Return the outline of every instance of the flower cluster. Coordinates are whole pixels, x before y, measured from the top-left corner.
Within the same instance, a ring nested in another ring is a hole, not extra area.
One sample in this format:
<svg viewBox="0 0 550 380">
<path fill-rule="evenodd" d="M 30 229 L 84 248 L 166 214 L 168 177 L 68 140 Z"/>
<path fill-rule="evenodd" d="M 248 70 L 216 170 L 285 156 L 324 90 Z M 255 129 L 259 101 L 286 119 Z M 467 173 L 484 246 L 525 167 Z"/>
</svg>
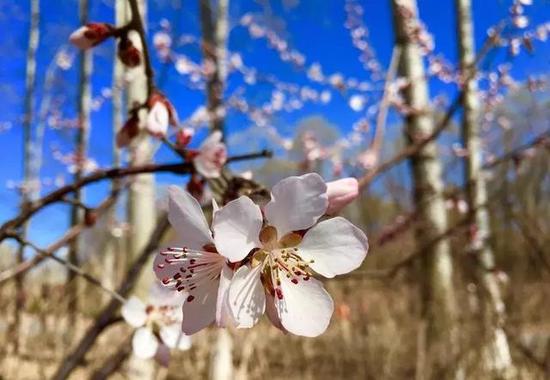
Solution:
<svg viewBox="0 0 550 380">
<path fill-rule="evenodd" d="M 121 313 L 124 319 L 128 324 L 136 329 L 132 341 L 132 346 L 134 354 L 138 357 L 144 359 L 154 358 L 161 364 L 167 366 L 170 355 L 170 349 L 188 350 L 191 346 L 191 338 L 181 332 L 181 322 L 182 318 L 180 310 L 182 302 L 181 297 L 175 297 L 163 287 L 156 285 L 151 290 L 149 305 L 144 303 L 136 297 L 132 297 L 125 303 L 121 309 Z"/>
<path fill-rule="evenodd" d="M 169 219 L 177 234 L 177 241 L 170 247 L 159 252 L 154 261 L 154 271 L 163 285 L 181 293 L 183 301 L 182 331 L 186 334 L 193 334 L 215 322 L 220 327 L 250 328 L 256 324 L 264 313 L 278 329 L 298 335 L 312 337 L 322 334 L 328 327 L 334 308 L 332 299 L 316 276 L 320 275 L 329 278 L 352 271 L 361 265 L 368 251 L 368 241 L 364 233 L 343 217 L 325 218 L 326 213 L 334 213 L 354 199 L 358 193 L 357 182 L 349 179 L 327 185 L 319 175 L 312 173 L 286 178 L 273 187 L 270 201 L 261 208 L 248 197 L 242 196 L 219 208 L 214 205 L 212 226 L 209 226 L 198 202 L 186 191 L 174 186 L 169 189 Z"/>
</svg>

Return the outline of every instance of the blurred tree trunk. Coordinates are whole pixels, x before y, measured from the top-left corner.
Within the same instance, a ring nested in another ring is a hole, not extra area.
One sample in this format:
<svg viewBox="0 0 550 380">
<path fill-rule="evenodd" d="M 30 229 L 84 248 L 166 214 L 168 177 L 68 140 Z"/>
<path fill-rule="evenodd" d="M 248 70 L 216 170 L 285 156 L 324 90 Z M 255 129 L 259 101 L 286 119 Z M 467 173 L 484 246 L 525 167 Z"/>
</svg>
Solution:
<svg viewBox="0 0 550 380">
<path fill-rule="evenodd" d="M 206 67 L 211 66 L 213 70 L 207 77 L 206 93 L 207 105 L 211 131 L 219 130 L 224 134 L 225 109 L 223 96 L 226 78 L 226 64 L 228 29 L 228 12 L 229 0 L 217 0 L 215 8 L 212 0 L 200 0 L 200 10 L 203 60 Z M 233 378 L 232 337 L 228 331 L 221 329 L 217 332 L 216 343 L 211 350 L 209 380 L 228 380 Z M 223 169 L 223 178 L 211 180 L 216 198 L 220 200 L 227 189 L 227 184 L 230 177 L 229 172 Z"/>
<path fill-rule="evenodd" d="M 223 102 L 223 94 L 225 86 L 226 72 L 227 41 L 228 31 L 228 10 L 229 0 L 217 0 L 215 9 L 211 0 L 200 0 L 200 11 L 202 38 L 202 45 L 203 59 L 206 67 L 211 67 L 212 71 L 207 77 L 206 93 L 207 97 L 207 108 L 210 119 L 210 126 L 212 130 L 220 130 L 223 134 L 224 128 L 225 108 Z"/>
<path fill-rule="evenodd" d="M 430 141 L 421 150 L 410 158 L 413 179 L 415 208 L 418 216 L 415 232 L 416 240 L 419 247 L 427 247 L 422 255 L 422 316 L 426 323 L 426 337 L 427 361 L 424 365 L 427 377 L 431 377 L 446 368 L 456 359 L 458 344 L 456 324 L 457 314 L 457 307 L 453 283 L 453 266 L 448 239 L 438 239 L 447 229 L 447 218 L 442 191 L 443 187 L 440 162 L 437 155 L 437 145 L 435 141 Z M 406 138 L 409 144 L 414 144 L 432 133 L 434 129 L 433 117 L 431 113 L 429 95 L 424 68 L 423 58 L 414 34 L 418 26 L 417 4 L 415 0 L 392 0 L 396 43 L 401 46 L 400 74 L 407 79 L 409 83 L 405 90 L 405 99 L 411 110 L 406 117 Z"/>
<path fill-rule="evenodd" d="M 79 120 L 75 143 L 75 167 L 74 182 L 78 181 L 83 175 L 84 164 L 87 158 L 89 141 L 90 125 L 91 84 L 90 79 L 93 68 L 93 62 L 92 49 L 80 51 L 80 66 L 78 100 L 78 120 Z M 74 271 L 67 270 L 66 292 L 68 303 L 67 318 L 68 322 L 68 326 L 75 326 L 78 307 L 78 300 L 79 282 Z M 79 266 L 78 238 L 74 238 L 69 245 L 68 260 L 75 265 Z M 89 0 L 79 0 L 79 14 L 80 24 L 84 25 L 88 22 L 89 6 Z M 72 206 L 71 215 L 71 226 L 79 224 L 83 217 L 83 211 L 81 207 L 76 204 Z M 81 203 L 83 199 L 83 189 L 77 189 L 74 193 L 74 199 L 76 203 Z M 72 333 L 68 333 L 68 338 L 75 335 Z"/>
<path fill-rule="evenodd" d="M 116 139 L 117 133 L 122 127 L 124 120 L 123 92 L 124 77 L 124 66 L 115 53 L 113 61 L 112 96 L 112 121 L 113 125 L 112 150 L 112 158 L 113 166 L 120 166 L 121 162 L 121 151 L 117 146 Z M 103 257 L 103 261 L 102 280 L 106 287 L 112 289 L 116 288 L 118 275 L 122 273 L 121 268 L 126 268 L 127 264 L 125 259 L 121 253 L 120 247 L 121 239 L 119 234 L 115 234 L 112 228 L 108 227 L 107 231 L 108 237 L 107 249 Z M 120 1 L 116 0 L 114 5 L 115 9 L 115 23 L 117 27 L 123 26 L 127 21 L 125 1 Z M 116 211 L 117 205 L 116 202 L 108 212 L 108 226 L 112 223 L 116 221 Z M 116 179 L 112 183 L 112 191 L 120 187 L 120 181 Z M 110 301 L 111 296 L 105 293 L 104 298 L 105 305 Z"/>
<path fill-rule="evenodd" d="M 483 366 L 497 377 L 509 377 L 513 367 L 508 341 L 503 326 L 505 315 L 505 308 L 497 279 L 493 270 L 495 263 L 493 250 L 489 244 L 490 228 L 488 211 L 486 207 L 487 199 L 486 183 L 482 169 L 482 154 L 480 133 L 479 114 L 480 107 L 478 98 L 477 81 L 473 72 L 475 68 L 475 47 L 471 0 L 456 0 L 457 16 L 457 31 L 459 39 L 459 53 L 460 65 L 463 82 L 463 110 L 462 129 L 464 145 L 468 153 L 466 160 L 465 180 L 469 209 L 469 217 L 473 232 L 470 237 L 470 244 L 479 261 L 478 270 L 478 283 L 483 287 L 486 300 L 483 304 L 484 321 L 486 346 L 484 348 Z"/>
<path fill-rule="evenodd" d="M 127 217 L 130 228 L 127 244 L 128 262 L 133 262 L 145 247 L 156 225 L 155 182 L 153 174 L 143 174 L 134 177 L 128 192 Z M 148 80 L 144 67 L 144 60 L 143 56 L 144 48 L 137 32 L 133 31 L 129 33 L 129 37 L 134 45 L 142 54 L 142 64 L 135 68 L 130 69 L 132 78 L 128 85 L 127 92 L 129 110 L 139 107 L 146 103 L 149 95 Z M 130 144 L 130 166 L 142 165 L 151 162 L 153 153 L 153 146 L 150 138 L 144 129 L 147 117 L 147 109 L 143 107 L 138 111 L 141 134 Z M 129 369 L 131 378 L 140 379 L 153 379 L 155 375 L 155 365 L 153 361 L 140 359 L 132 355 L 129 362 Z M 136 287 L 136 294 L 143 299 L 147 299 L 149 288 L 153 280 L 153 270 L 143 272 Z M 146 21 L 147 17 L 146 0 L 137 0 L 145 31 L 147 28 Z M 130 9 L 126 8 L 127 21 L 132 13 Z"/>
<path fill-rule="evenodd" d="M 32 163 L 33 142 L 32 139 L 32 126 L 34 114 L 34 102 L 36 75 L 36 53 L 39 42 L 39 11 L 40 5 L 39 0 L 31 0 L 29 35 L 26 61 L 25 84 L 24 112 L 23 125 L 23 185 L 21 189 L 21 208 L 25 208 L 32 199 L 32 194 L 34 194 L 39 178 L 33 178 Z M 15 285 L 16 293 L 13 325 L 11 331 L 13 337 L 14 351 L 17 353 L 19 349 L 19 330 L 22 310 L 24 306 L 25 295 L 24 284 L 24 275 L 20 274 L 15 277 Z M 24 261 L 24 248 L 22 245 L 18 248 L 16 259 L 18 265 Z M 28 229 L 28 222 L 21 227 L 20 235 L 25 239 Z"/>
</svg>

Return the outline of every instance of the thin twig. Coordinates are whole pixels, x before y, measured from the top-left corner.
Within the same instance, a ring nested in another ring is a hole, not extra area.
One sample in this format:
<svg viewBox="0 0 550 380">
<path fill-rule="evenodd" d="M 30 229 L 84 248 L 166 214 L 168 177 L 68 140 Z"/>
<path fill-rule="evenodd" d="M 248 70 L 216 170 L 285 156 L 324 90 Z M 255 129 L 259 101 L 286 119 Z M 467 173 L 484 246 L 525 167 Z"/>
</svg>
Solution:
<svg viewBox="0 0 550 380">
<path fill-rule="evenodd" d="M 85 271 L 79 267 L 68 261 L 57 256 L 52 252 L 43 249 L 35 245 L 35 244 L 24 238 L 18 234 L 13 234 L 11 237 L 18 241 L 22 246 L 28 246 L 35 250 L 39 254 L 44 257 L 48 257 L 54 260 L 68 268 L 72 272 L 82 277 L 89 282 L 107 293 L 120 302 L 125 304 L 126 299 L 115 291 L 108 288 L 104 285 L 96 278 Z"/>
<path fill-rule="evenodd" d="M 455 98 L 447 110 L 444 116 L 439 122 L 431 134 L 423 137 L 417 142 L 410 145 L 403 149 L 394 156 L 376 167 L 372 170 L 367 172 L 363 177 L 359 179 L 359 184 L 360 188 L 368 187 L 376 177 L 392 168 L 400 163 L 404 160 L 418 153 L 429 143 L 435 139 L 437 139 L 440 134 L 448 125 L 456 111 L 459 109 L 463 101 L 464 92 L 461 89 L 459 93 Z M 480 63 L 495 44 L 494 39 L 489 36 L 477 56 L 473 66 L 475 67 Z M 475 70 L 469 70 L 466 74 L 466 80 L 470 79 L 475 74 Z M 497 32 L 499 33 L 503 26 L 498 26 Z"/>
<path fill-rule="evenodd" d="M 83 231 L 88 227 L 84 221 L 70 228 L 63 236 L 43 250 L 43 252 L 36 255 L 30 259 L 4 271 L 0 272 L 0 287 L 13 277 L 26 272 L 35 267 L 48 257 L 70 242 Z M 117 197 L 116 193 L 113 193 L 97 207 L 92 211 L 99 216 L 111 207 L 115 202 Z"/>
<path fill-rule="evenodd" d="M 119 307 L 119 302 L 113 299 L 104 308 L 95 321 L 89 328 L 71 353 L 62 360 L 60 365 L 52 379 L 55 380 L 62 380 L 67 379 L 72 372 L 82 361 L 89 350 L 93 345 L 103 330 L 107 327 L 109 322 L 117 311 Z M 147 244 L 141 252 L 128 271 L 117 291 L 122 297 L 126 297 L 134 287 L 141 272 L 144 266 L 148 261 L 150 255 L 158 246 L 169 226 L 168 218 L 165 213 L 160 218 L 155 229 L 151 235 Z"/>
<path fill-rule="evenodd" d="M 382 146 L 385 129 L 389 107 L 389 88 L 396 75 L 402 51 L 400 46 L 395 46 L 392 55 L 389 67 L 386 76 L 384 89 L 379 111 L 377 117 L 375 135 L 371 147 L 377 158 L 380 153 Z"/>
<path fill-rule="evenodd" d="M 4 240 L 7 236 L 7 232 L 18 228 L 27 220 L 38 211 L 45 207 L 62 199 L 68 194 L 87 185 L 107 179 L 119 178 L 129 176 L 146 173 L 152 173 L 169 172 L 177 174 L 186 174 L 191 172 L 192 168 L 192 163 L 175 163 L 171 164 L 148 164 L 137 166 L 110 169 L 97 171 L 73 183 L 60 188 L 41 198 L 35 201 L 31 202 L 27 208 L 14 218 L 4 223 L 0 228 L 0 242 Z M 264 150 L 260 152 L 230 157 L 227 162 L 233 162 L 261 158 L 266 158 L 271 157 L 271 151 Z"/>
</svg>

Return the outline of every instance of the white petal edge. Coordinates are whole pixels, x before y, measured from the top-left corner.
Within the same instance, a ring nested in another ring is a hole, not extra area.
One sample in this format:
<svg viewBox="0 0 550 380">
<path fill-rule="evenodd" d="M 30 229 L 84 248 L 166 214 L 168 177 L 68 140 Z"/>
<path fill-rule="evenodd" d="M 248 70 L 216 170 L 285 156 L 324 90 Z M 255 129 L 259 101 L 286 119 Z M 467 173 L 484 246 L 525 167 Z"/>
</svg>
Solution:
<svg viewBox="0 0 550 380">
<path fill-rule="evenodd" d="M 242 261 L 252 249 L 260 246 L 259 240 L 259 234 L 262 227 L 262 215 L 259 207 L 253 203 L 251 199 L 245 196 L 242 196 L 237 199 L 230 202 L 220 209 L 215 213 L 212 228 L 214 235 L 215 244 L 218 252 L 232 262 Z"/>
<path fill-rule="evenodd" d="M 265 310 L 266 302 L 264 290 L 260 279 L 261 269 L 261 265 L 251 269 L 247 266 L 240 267 L 235 273 L 232 280 L 229 288 L 228 297 L 229 306 L 238 328 L 249 328 L 255 325 L 263 314 Z"/>
<path fill-rule="evenodd" d="M 205 245 L 213 242 L 211 233 L 199 203 L 191 194 L 176 186 L 169 186 L 169 220 L 172 226 L 176 231 L 182 246 L 194 249 L 201 249 Z"/>
<path fill-rule="evenodd" d="M 135 331 L 132 341 L 132 344 L 134 355 L 142 359 L 149 359 L 154 357 L 157 351 L 159 344 L 157 339 L 149 328 L 141 327 Z"/>
<path fill-rule="evenodd" d="M 276 298 L 275 303 L 282 326 L 289 332 L 296 335 L 308 337 L 315 337 L 321 335 L 328 327 L 334 308 L 332 299 L 321 283 L 312 277 L 307 281 L 302 280 L 295 284 L 285 276 L 281 276 L 281 288 L 283 299 Z"/>
<path fill-rule="evenodd" d="M 271 194 L 271 200 L 265 207 L 265 215 L 270 224 L 276 228 L 280 237 L 289 232 L 310 228 L 326 211 L 328 206 L 327 187 L 322 177 L 315 173 L 310 173 L 300 176 L 294 176 L 286 178 L 277 183 L 272 189 Z"/>
<path fill-rule="evenodd" d="M 147 319 L 146 306 L 141 300 L 134 296 L 131 296 L 128 300 L 121 308 L 121 314 L 125 321 L 131 326 L 136 328 L 140 327 L 144 325 Z"/>
<path fill-rule="evenodd" d="M 163 343 L 168 347 L 180 350 L 187 350 L 191 348 L 191 337 L 184 334 L 181 328 L 180 324 L 173 324 L 161 327 L 159 333 Z"/>
<path fill-rule="evenodd" d="M 361 230 L 345 219 L 341 217 L 337 217 L 320 222 L 307 232 L 298 247 L 298 253 L 302 259 L 315 261 L 309 265 L 314 271 L 328 278 L 347 273 L 357 268 L 361 265 L 367 254 L 369 246 L 367 237 Z"/>
<path fill-rule="evenodd" d="M 156 102 L 151 109 L 148 114 L 147 119 L 147 128 L 150 133 L 154 135 L 158 135 L 162 136 L 166 135 L 169 123 L 169 112 L 166 106 L 161 102 Z"/>
<path fill-rule="evenodd" d="M 217 280 L 211 280 L 200 284 L 195 290 L 191 292 L 192 296 L 194 297 L 192 301 L 188 301 L 188 299 L 183 303 L 182 310 L 183 314 L 182 331 L 187 335 L 191 335 L 199 331 L 208 326 L 215 321 L 216 313 L 217 296 L 219 281 Z"/>
<path fill-rule="evenodd" d="M 230 284 L 233 277 L 233 270 L 228 266 L 224 264 L 220 277 L 220 282 L 218 290 L 217 302 L 216 309 L 216 323 L 218 327 L 224 327 L 235 326 L 235 322 L 232 315 L 229 307 L 228 298 L 228 293 Z"/>
</svg>

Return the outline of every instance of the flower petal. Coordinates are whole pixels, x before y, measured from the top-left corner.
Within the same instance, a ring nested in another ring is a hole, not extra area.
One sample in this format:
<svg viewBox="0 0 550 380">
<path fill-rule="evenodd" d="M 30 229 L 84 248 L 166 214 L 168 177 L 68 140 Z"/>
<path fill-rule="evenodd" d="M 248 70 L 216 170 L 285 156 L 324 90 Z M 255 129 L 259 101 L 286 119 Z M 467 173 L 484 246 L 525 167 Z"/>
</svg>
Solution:
<svg viewBox="0 0 550 380">
<path fill-rule="evenodd" d="M 122 316 L 127 323 L 131 326 L 136 328 L 144 325 L 147 319 L 146 307 L 144 303 L 136 297 L 132 295 L 128 300 L 121 308 L 121 312 Z"/>
<path fill-rule="evenodd" d="M 307 281 L 301 281 L 297 284 L 292 283 L 290 279 L 285 276 L 280 276 L 281 284 L 282 299 L 276 298 L 275 302 L 277 310 L 282 326 L 292 334 L 309 337 L 316 337 L 323 333 L 328 327 L 334 308 L 332 299 L 326 291 L 321 283 L 312 277 Z"/>
<path fill-rule="evenodd" d="M 164 286 L 159 282 L 155 281 L 151 286 L 149 291 L 149 295 L 148 299 L 150 304 L 156 306 L 170 306 L 180 308 L 183 303 L 184 299 L 180 293 Z"/>
<path fill-rule="evenodd" d="M 220 131 L 215 131 L 206 139 L 204 141 L 199 148 L 199 154 L 194 158 L 193 162 L 196 170 L 202 175 L 207 178 L 215 178 L 219 177 L 221 169 L 227 160 L 227 149 L 225 144 L 221 141 L 222 135 Z"/>
<path fill-rule="evenodd" d="M 185 246 L 192 249 L 201 249 L 205 245 L 213 242 L 211 233 L 199 203 L 187 192 L 176 186 L 169 186 L 169 220 L 172 226 L 176 231 L 181 242 L 181 247 Z"/>
<path fill-rule="evenodd" d="M 137 329 L 133 336 L 132 343 L 133 351 L 136 356 L 143 359 L 148 359 L 154 357 L 157 351 L 159 344 L 157 339 L 149 328 L 143 327 Z"/>
<path fill-rule="evenodd" d="M 359 194 L 359 185 L 357 179 L 349 177 L 327 183 L 328 206 L 326 214 L 331 215 L 337 214 L 342 209 L 357 198 Z"/>
<path fill-rule="evenodd" d="M 341 217 L 337 217 L 320 222 L 307 232 L 298 247 L 298 253 L 303 260 L 314 260 L 309 266 L 318 273 L 328 278 L 338 275 L 350 272 L 360 266 L 366 256 L 368 249 L 368 240 L 365 234 L 361 230 L 345 219 Z"/>
<path fill-rule="evenodd" d="M 159 333 L 163 343 L 170 348 L 176 348 L 180 350 L 187 350 L 191 348 L 191 337 L 182 333 L 180 324 L 170 324 L 172 325 L 162 326 Z"/>
<path fill-rule="evenodd" d="M 183 314 L 182 331 L 187 335 L 191 335 L 206 327 L 215 321 L 216 313 L 217 295 L 219 284 L 219 280 L 206 280 L 197 287 L 187 298 L 182 307 Z"/>
<path fill-rule="evenodd" d="M 294 176 L 284 179 L 275 185 L 271 192 L 271 200 L 265 207 L 265 215 L 270 224 L 277 228 L 278 235 L 282 236 L 289 232 L 310 228 L 325 212 L 328 206 L 327 189 L 324 181 L 317 173 L 310 173 L 298 177 Z"/>
<path fill-rule="evenodd" d="M 212 225 L 215 243 L 218 252 L 232 262 L 236 262 L 244 259 L 253 248 L 261 246 L 258 239 L 262 224 L 262 215 L 259 207 L 253 203 L 251 199 L 245 196 L 242 196 L 228 203 L 222 208 L 215 213 Z"/>
<path fill-rule="evenodd" d="M 274 297 L 269 294 L 266 294 L 266 314 L 273 325 L 273 326 L 282 331 L 287 334 L 287 330 L 284 328 L 278 315 Z"/>
<path fill-rule="evenodd" d="M 155 136 L 160 137 L 166 136 L 167 131 L 169 124 L 169 112 L 165 104 L 159 101 L 157 101 L 153 106 L 149 112 L 147 116 L 146 129 L 147 127 L 148 132 Z"/>
<path fill-rule="evenodd" d="M 238 328 L 249 328 L 255 325 L 259 320 L 265 310 L 266 302 L 264 290 L 260 279 L 261 269 L 261 265 L 251 269 L 247 266 L 240 267 L 235 273 L 229 288 L 228 297 L 230 309 Z"/>
<path fill-rule="evenodd" d="M 229 307 L 228 298 L 228 292 L 229 288 L 233 275 L 233 270 L 226 265 L 224 265 L 221 272 L 220 277 L 220 282 L 218 290 L 217 302 L 216 311 L 216 322 L 219 327 L 226 327 L 235 325 L 235 323 Z"/>
</svg>

